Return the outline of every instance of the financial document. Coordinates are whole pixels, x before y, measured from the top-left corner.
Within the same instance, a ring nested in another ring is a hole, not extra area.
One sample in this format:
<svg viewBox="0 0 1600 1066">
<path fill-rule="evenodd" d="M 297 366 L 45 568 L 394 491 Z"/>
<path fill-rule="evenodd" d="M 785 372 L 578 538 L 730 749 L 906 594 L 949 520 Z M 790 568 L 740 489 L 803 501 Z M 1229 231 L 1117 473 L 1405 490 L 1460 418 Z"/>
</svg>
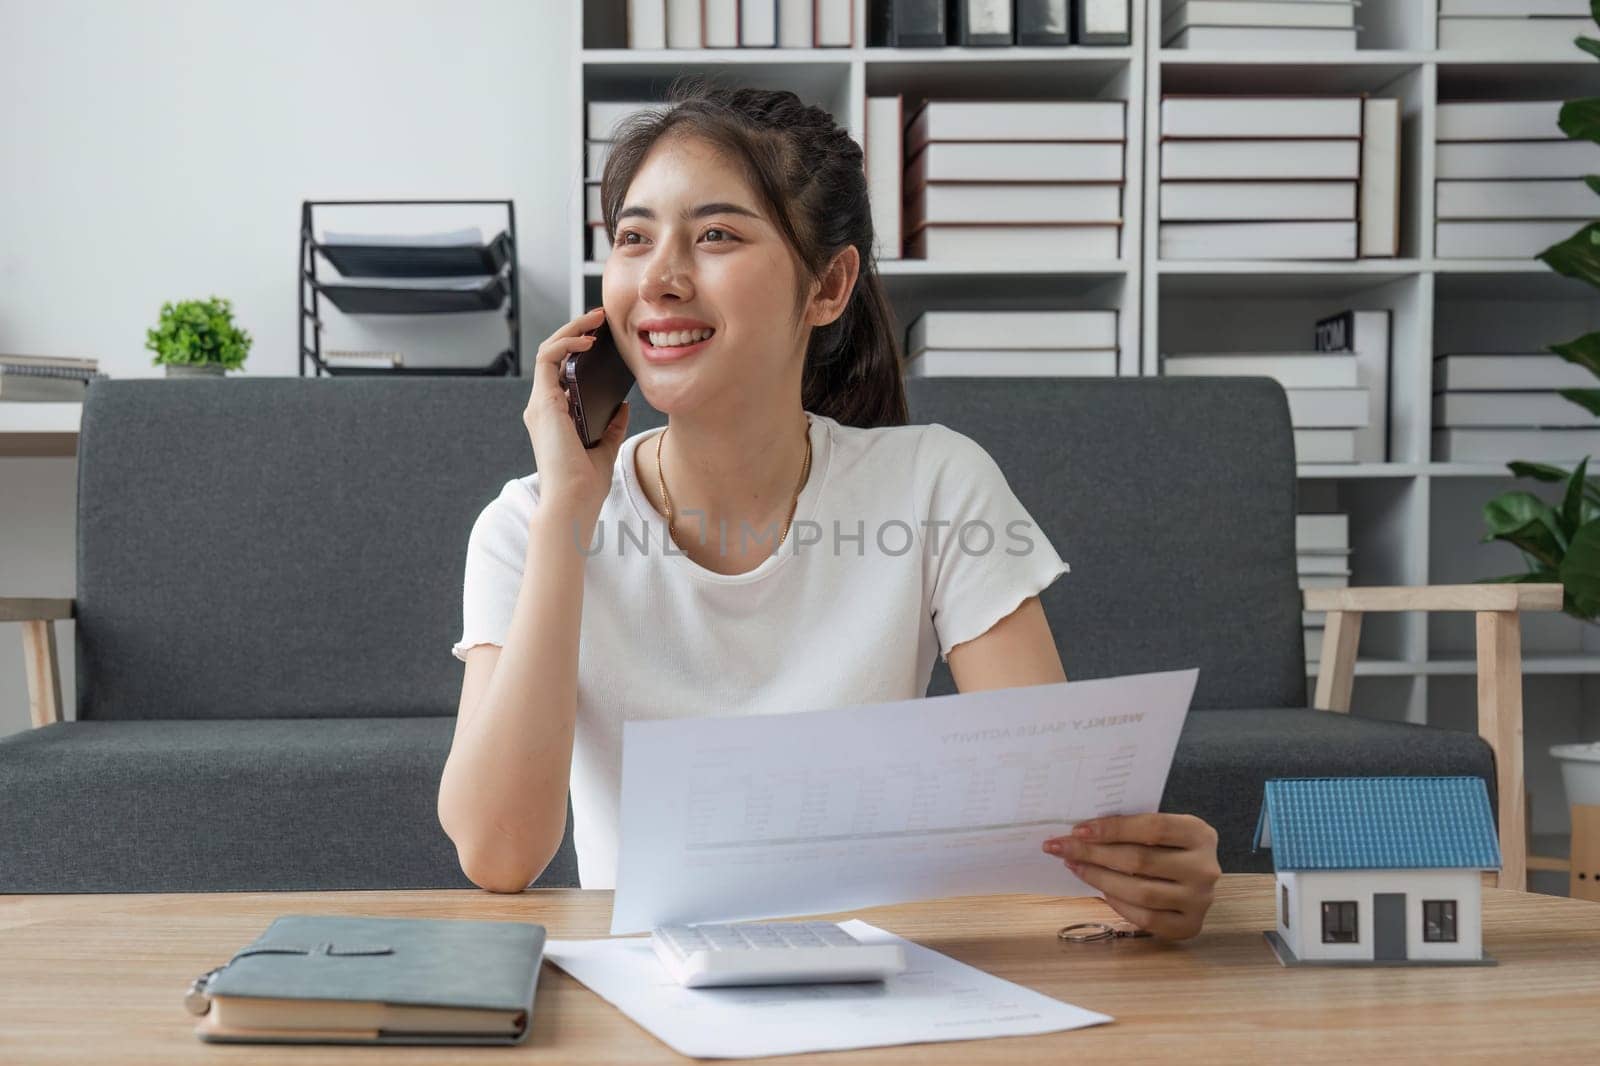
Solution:
<svg viewBox="0 0 1600 1066">
<path fill-rule="evenodd" d="M 907 971 L 881 982 L 697 989 L 679 986 L 657 959 L 647 938 L 546 942 L 545 957 L 682 1055 L 706 1058 L 733 1058 L 1054 1032 L 1111 1022 L 1113 1017 L 1067 1004 L 989 974 L 858 920 L 840 926 L 863 943 L 900 943 L 907 959 Z"/>
<path fill-rule="evenodd" d="M 646 932 L 658 925 L 787 917 L 938 897 L 1007 893 L 1100 895 L 1040 846 L 1086 818 L 1157 810 L 1198 674 L 1197 669 L 977 692 L 790 714 L 626 722 L 624 728 L 619 862 L 611 934 Z"/>
</svg>

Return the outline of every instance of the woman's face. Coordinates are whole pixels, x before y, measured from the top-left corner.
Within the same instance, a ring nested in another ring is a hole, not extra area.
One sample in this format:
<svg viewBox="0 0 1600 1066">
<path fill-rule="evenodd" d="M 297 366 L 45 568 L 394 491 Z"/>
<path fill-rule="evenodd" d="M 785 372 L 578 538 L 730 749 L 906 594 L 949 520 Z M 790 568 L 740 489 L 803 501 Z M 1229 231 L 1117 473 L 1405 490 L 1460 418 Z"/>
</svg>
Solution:
<svg viewBox="0 0 1600 1066">
<path fill-rule="evenodd" d="M 656 143 L 631 181 L 616 223 L 615 243 L 603 267 L 602 296 L 607 322 L 648 403 L 666 414 L 695 407 L 713 396 L 771 395 L 792 374 L 797 384 L 806 340 L 793 314 L 798 272 L 791 252 L 740 173 L 703 140 L 669 136 Z"/>
</svg>

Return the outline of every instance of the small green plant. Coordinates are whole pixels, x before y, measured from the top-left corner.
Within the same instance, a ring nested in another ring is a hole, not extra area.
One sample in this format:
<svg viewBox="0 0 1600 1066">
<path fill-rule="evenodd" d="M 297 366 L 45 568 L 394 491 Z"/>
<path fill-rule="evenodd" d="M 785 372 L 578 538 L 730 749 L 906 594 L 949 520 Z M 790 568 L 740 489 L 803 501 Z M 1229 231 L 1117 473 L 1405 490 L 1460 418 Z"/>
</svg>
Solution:
<svg viewBox="0 0 1600 1066">
<path fill-rule="evenodd" d="M 1489 580 L 1525 583 L 1560 583 L 1564 588 L 1564 612 L 1584 621 L 1600 621 L 1600 480 L 1587 478 L 1587 457 L 1571 472 L 1550 464 L 1514 461 L 1507 465 L 1514 476 L 1563 485 L 1562 502 L 1554 507 L 1530 492 L 1516 491 L 1502 494 L 1485 505 L 1484 515 L 1489 531 L 1483 541 L 1501 540 L 1521 550 L 1528 572 Z M 1559 273 L 1600 288 L 1600 222 L 1590 222 L 1573 235 L 1539 253 L 1538 258 Z M 1567 100 L 1559 112 L 1558 125 L 1569 138 L 1600 142 L 1600 97 Z M 1600 334 L 1598 330 L 1564 343 L 1549 345 L 1549 350 L 1600 377 Z M 1600 388 L 1560 389 L 1561 396 L 1600 416 Z M 1579 36 L 1574 43 L 1585 52 L 1600 59 L 1600 40 Z M 1600 176 L 1590 175 L 1584 179 L 1591 189 L 1600 194 Z M 1600 25 L 1600 0 L 1591 0 L 1591 17 Z"/>
<path fill-rule="evenodd" d="M 220 364 L 227 369 L 237 369 L 243 364 L 252 342 L 250 335 L 233 322 L 231 301 L 213 296 L 210 300 L 192 300 L 163 303 L 158 326 L 147 331 L 146 348 L 156 353 L 151 365 L 176 364 L 182 365 Z"/>
</svg>

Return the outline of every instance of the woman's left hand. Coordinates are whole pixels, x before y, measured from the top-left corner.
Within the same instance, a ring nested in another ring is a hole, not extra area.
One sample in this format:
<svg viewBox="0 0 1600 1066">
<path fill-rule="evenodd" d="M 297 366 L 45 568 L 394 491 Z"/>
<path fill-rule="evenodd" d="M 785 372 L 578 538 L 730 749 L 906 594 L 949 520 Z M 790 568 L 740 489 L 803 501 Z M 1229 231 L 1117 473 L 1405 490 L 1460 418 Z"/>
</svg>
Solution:
<svg viewBox="0 0 1600 1066">
<path fill-rule="evenodd" d="M 1080 879 L 1103 892 L 1108 905 L 1137 926 L 1166 939 L 1185 939 L 1197 935 L 1212 901 L 1214 886 L 1221 874 L 1216 853 L 1217 833 L 1207 822 L 1191 814 L 1150 813 L 1092 819 L 1075 825 L 1072 835 L 1045 840 L 1044 851 L 1059 856 Z"/>
</svg>

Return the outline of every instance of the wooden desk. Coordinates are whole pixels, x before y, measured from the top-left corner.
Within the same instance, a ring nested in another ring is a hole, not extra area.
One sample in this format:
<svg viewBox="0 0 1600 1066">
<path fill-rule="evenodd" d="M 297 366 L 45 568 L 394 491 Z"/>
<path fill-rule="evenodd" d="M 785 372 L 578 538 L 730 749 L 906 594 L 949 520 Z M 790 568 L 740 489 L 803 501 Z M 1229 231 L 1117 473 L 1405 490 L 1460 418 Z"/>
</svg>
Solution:
<svg viewBox="0 0 1600 1066">
<path fill-rule="evenodd" d="M 1116 1017 L 1111 1025 L 1051 1035 L 893 1047 L 768 1060 L 798 1066 L 803 1062 L 984 1063 L 1229 1063 L 1510 1061 L 1593 1062 L 1600 1046 L 1600 904 L 1486 888 L 1485 943 L 1499 967 L 1284 970 L 1261 936 L 1273 921 L 1271 878 L 1258 875 L 1225 876 L 1203 935 L 1180 945 L 1144 939 L 1082 945 L 1060 943 L 1054 931 L 1068 921 L 1115 917 L 1100 900 L 1013 896 L 913 904 L 862 911 L 853 915 L 1046 994 Z M 280 913 L 307 913 L 538 921 L 556 938 L 604 937 L 609 923 L 610 893 L 563 890 L 508 896 L 472 891 L 134 895 L 0 896 L 0 1061 L 35 1064 L 291 1063 L 300 1066 L 360 1062 L 477 1063 L 516 1061 L 643 1064 L 687 1061 L 563 973 L 545 964 L 528 1043 L 512 1048 L 408 1048 L 224 1046 L 199 1042 L 180 1000 L 190 981 L 254 938 Z"/>
</svg>

